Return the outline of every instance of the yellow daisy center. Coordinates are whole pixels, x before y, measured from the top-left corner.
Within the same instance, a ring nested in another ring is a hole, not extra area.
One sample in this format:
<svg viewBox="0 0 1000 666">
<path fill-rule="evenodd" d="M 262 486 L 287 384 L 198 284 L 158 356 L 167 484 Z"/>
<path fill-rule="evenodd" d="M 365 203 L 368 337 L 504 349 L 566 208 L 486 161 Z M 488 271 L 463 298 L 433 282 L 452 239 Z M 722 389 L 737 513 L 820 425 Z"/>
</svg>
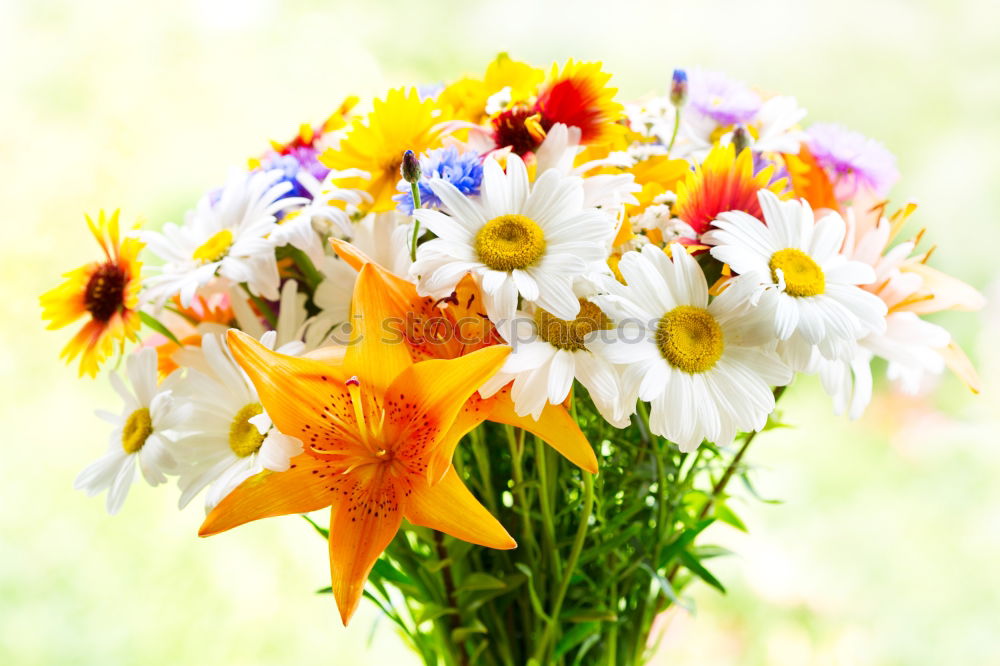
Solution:
<svg viewBox="0 0 1000 666">
<path fill-rule="evenodd" d="M 540 308 L 536 310 L 534 318 L 538 328 L 539 337 L 553 346 L 562 349 L 570 351 L 577 351 L 585 349 L 584 341 L 589 334 L 598 330 L 608 330 L 612 328 L 612 321 L 602 312 L 599 307 L 588 301 L 580 299 L 580 312 L 574 320 L 567 320 L 561 319 Z"/>
<path fill-rule="evenodd" d="M 825 293 L 825 276 L 819 265 L 807 254 L 796 248 L 787 248 L 774 253 L 771 258 L 769 264 L 774 282 L 778 281 L 778 270 L 782 270 L 786 293 L 796 297 L 810 297 Z"/>
<path fill-rule="evenodd" d="M 712 368 L 722 355 L 724 348 L 724 342 L 722 330 L 715 318 L 704 308 L 687 305 L 682 305 L 675 308 L 664 315 L 659 322 L 655 335 L 655 341 L 662 355 L 673 367 L 691 374 L 704 372 Z"/>
<path fill-rule="evenodd" d="M 207 263 L 221 260 L 226 254 L 233 244 L 233 232 L 228 229 L 224 229 L 216 233 L 196 249 L 192 255 L 195 260 L 201 261 Z"/>
<path fill-rule="evenodd" d="M 126 420 L 122 431 L 121 442 L 123 450 L 128 454 L 133 454 L 139 451 L 144 445 L 149 436 L 153 433 L 153 428 L 149 408 L 143 407 L 134 411 Z"/>
<path fill-rule="evenodd" d="M 246 457 L 258 451 L 262 444 L 264 437 L 254 424 L 250 423 L 250 419 L 262 413 L 262 405 L 258 403 L 252 403 L 245 406 L 238 411 L 231 424 L 229 434 L 229 445 L 234 454 L 241 458 Z"/>
<path fill-rule="evenodd" d="M 507 272 L 517 269 L 523 269 L 531 265 L 541 257 L 544 252 L 546 245 L 542 229 L 530 218 L 517 214 L 507 214 L 492 219 L 481 228 L 475 237 L 474 246 L 480 260 L 490 269 Z"/>
</svg>

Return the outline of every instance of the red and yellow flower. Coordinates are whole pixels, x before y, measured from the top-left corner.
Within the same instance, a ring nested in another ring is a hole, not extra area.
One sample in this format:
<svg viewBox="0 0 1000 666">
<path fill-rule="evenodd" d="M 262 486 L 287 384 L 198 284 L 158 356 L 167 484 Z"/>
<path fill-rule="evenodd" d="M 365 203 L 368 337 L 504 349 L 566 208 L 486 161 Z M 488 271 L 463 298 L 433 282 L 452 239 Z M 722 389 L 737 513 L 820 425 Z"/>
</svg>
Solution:
<svg viewBox="0 0 1000 666">
<path fill-rule="evenodd" d="M 758 198 L 758 191 L 768 190 L 783 198 L 789 198 L 785 193 L 786 179 L 773 180 L 774 166 L 768 166 L 755 173 L 752 154 L 749 149 L 744 149 L 737 157 L 733 144 L 713 147 L 703 164 L 694 168 L 678 186 L 676 202 L 673 209 L 673 214 L 688 224 L 699 235 L 707 231 L 720 213 L 736 210 L 745 212 L 759 219 L 764 219 Z"/>
<path fill-rule="evenodd" d="M 49 322 L 48 329 L 61 329 L 84 316 L 87 320 L 84 325 L 62 350 L 61 355 L 69 362 L 80 356 L 80 375 L 96 376 L 101 363 L 113 353 L 115 344 L 136 339 L 141 322 L 137 308 L 141 265 L 138 255 L 143 245 L 138 239 L 132 237 L 120 238 L 118 210 L 108 216 L 102 210 L 96 223 L 90 216 L 86 216 L 88 226 L 104 252 L 104 260 L 89 263 L 65 274 L 65 283 L 41 295 L 42 317 Z"/>
</svg>

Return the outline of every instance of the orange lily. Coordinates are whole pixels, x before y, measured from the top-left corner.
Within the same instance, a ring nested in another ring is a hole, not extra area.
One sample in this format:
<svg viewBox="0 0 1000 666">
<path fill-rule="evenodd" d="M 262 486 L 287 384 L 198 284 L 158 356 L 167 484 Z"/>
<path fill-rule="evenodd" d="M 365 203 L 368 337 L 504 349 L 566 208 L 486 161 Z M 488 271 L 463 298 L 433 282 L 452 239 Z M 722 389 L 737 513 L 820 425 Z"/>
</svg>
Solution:
<svg viewBox="0 0 1000 666">
<path fill-rule="evenodd" d="M 459 358 L 474 350 L 485 348 L 502 342 L 481 306 L 483 300 L 475 282 L 469 274 L 462 279 L 451 297 L 439 302 L 418 295 L 415 285 L 387 271 L 349 243 L 335 239 L 330 242 L 340 257 L 357 270 L 374 269 L 379 277 L 393 320 L 408 323 L 399 333 L 407 340 L 407 347 L 415 361 L 431 358 L 446 359 Z M 432 480 L 447 471 L 459 440 L 485 420 L 517 427 L 536 435 L 581 469 L 596 474 L 599 468 L 593 448 L 563 405 L 547 405 L 537 421 L 529 416 L 517 416 L 508 387 L 486 399 L 474 392 L 467 400 L 428 470 Z"/>
<path fill-rule="evenodd" d="M 247 522 L 271 516 L 304 513 L 331 506 L 329 550 L 333 594 L 345 626 L 358 606 L 367 576 L 406 518 L 413 524 L 431 528 L 479 545 L 500 549 L 517 547 L 507 531 L 472 495 L 450 465 L 436 483 L 430 483 L 427 470 L 459 416 L 467 397 L 500 368 L 511 349 L 497 344 L 452 360 L 434 359 L 414 363 L 404 345 L 385 342 L 382 327 L 390 315 L 390 304 L 374 266 L 363 267 L 354 293 L 354 314 L 358 325 L 340 363 L 312 358 L 297 358 L 275 353 L 239 331 L 229 330 L 228 340 L 231 350 L 256 387 L 262 403 L 280 431 L 301 438 L 306 450 L 292 460 L 288 472 L 262 472 L 237 487 L 209 514 L 198 533 L 203 536 L 219 533 Z"/>
</svg>

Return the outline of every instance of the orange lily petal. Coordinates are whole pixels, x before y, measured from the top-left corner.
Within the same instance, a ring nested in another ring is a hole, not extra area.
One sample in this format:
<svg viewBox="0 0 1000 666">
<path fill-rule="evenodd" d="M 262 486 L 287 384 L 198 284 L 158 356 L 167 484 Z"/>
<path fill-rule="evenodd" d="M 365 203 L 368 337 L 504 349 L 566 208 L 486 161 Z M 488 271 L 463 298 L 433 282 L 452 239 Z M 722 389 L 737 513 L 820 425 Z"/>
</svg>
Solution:
<svg viewBox="0 0 1000 666">
<path fill-rule="evenodd" d="M 438 483 L 415 487 L 413 493 L 405 500 L 403 514 L 411 523 L 440 531 L 465 541 L 486 547 L 504 550 L 516 548 L 516 542 L 499 522 L 470 492 L 453 468 L 449 468 L 446 474 Z"/>
<path fill-rule="evenodd" d="M 315 483 L 317 479 L 329 477 L 335 479 L 341 468 L 302 453 L 293 459 L 288 470 L 283 472 L 264 471 L 246 480 L 226 496 L 208 515 L 199 530 L 199 536 L 210 536 L 258 519 L 276 516 L 310 512 L 329 506 L 334 495 L 327 486 Z"/>
<path fill-rule="evenodd" d="M 563 406 L 547 404 L 538 420 L 534 420 L 530 415 L 523 417 L 517 415 L 508 390 L 504 390 L 496 395 L 495 405 L 488 419 L 524 429 L 540 438 L 570 461 L 582 469 L 593 474 L 598 473 L 598 463 L 593 449 L 576 423 Z"/>
<path fill-rule="evenodd" d="M 400 458 L 422 465 L 418 461 L 437 448 L 447 432 L 452 426 L 469 396 L 501 367 L 510 351 L 509 347 L 499 345 L 482 349 L 456 359 L 433 359 L 414 364 L 402 372 L 391 385 L 385 396 L 385 436 L 387 441 L 396 442 L 396 450 Z"/>
<path fill-rule="evenodd" d="M 312 445 L 321 450 L 335 450 L 357 446 L 357 426 L 350 394 L 345 384 L 348 378 L 344 367 L 320 361 L 283 355 L 268 349 L 248 335 L 231 328 L 227 335 L 227 341 L 236 361 L 247 373 L 278 430 L 285 434 L 300 438 L 307 447 Z"/>
<path fill-rule="evenodd" d="M 394 483 L 375 470 L 375 465 L 351 474 L 350 481 L 344 485 L 344 493 L 333 506 L 331 512 L 329 547 L 332 591 L 345 627 L 356 609 L 361 598 L 365 582 L 376 561 L 397 533 L 403 516 L 399 500 L 400 495 Z"/>
<path fill-rule="evenodd" d="M 329 346 L 320 347 L 304 354 L 302 358 L 314 360 L 337 365 L 343 365 L 347 347 L 338 345 L 327 345 Z"/>
<path fill-rule="evenodd" d="M 393 317 L 398 319 L 397 307 L 390 294 L 391 281 L 387 277 L 387 273 L 374 264 L 365 264 L 361 269 L 355 286 L 352 303 L 351 341 L 345 354 L 344 364 L 359 376 L 362 383 L 380 393 L 385 390 L 401 371 L 412 363 L 401 331 L 402 321 L 392 322 Z"/>
<path fill-rule="evenodd" d="M 494 398 L 482 399 L 477 392 L 472 394 L 462 407 L 452 426 L 441 439 L 428 466 L 428 479 L 433 483 L 440 479 L 450 466 L 455 449 L 462 438 L 490 416 L 493 409 Z"/>
</svg>

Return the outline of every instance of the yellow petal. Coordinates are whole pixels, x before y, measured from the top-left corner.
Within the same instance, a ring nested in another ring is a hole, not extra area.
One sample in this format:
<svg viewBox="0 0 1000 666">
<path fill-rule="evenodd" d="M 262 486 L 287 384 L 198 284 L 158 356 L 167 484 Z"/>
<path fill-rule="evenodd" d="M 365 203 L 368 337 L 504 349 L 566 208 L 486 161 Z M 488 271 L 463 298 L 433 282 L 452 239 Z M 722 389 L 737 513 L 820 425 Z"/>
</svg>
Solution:
<svg viewBox="0 0 1000 666">
<path fill-rule="evenodd" d="M 316 360 L 292 357 L 269 350 L 250 336 L 231 328 L 227 335 L 227 341 L 236 361 L 247 373 L 256 388 L 261 402 L 279 431 L 302 440 L 305 446 L 321 451 L 342 450 L 356 445 L 358 430 L 350 395 L 345 383 L 349 377 L 344 367 Z"/>
<path fill-rule="evenodd" d="M 372 470 L 376 466 L 367 466 L 351 475 L 351 482 L 344 487 L 345 492 L 332 507 L 329 542 L 331 585 L 343 623 L 347 625 L 361 598 L 365 582 L 375 562 L 395 536 L 401 523 L 402 515 L 397 489 L 393 483 Z"/>
<path fill-rule="evenodd" d="M 429 463 L 427 478 L 432 483 L 437 482 L 449 468 L 456 448 L 460 439 L 489 417 L 493 409 L 493 398 L 485 399 L 480 397 L 478 393 L 473 393 L 463 406 L 451 427 L 441 439 Z"/>
<path fill-rule="evenodd" d="M 972 392 L 977 394 L 981 392 L 981 380 L 974 366 L 968 357 L 958 344 L 953 341 L 946 347 L 939 350 L 943 357 L 947 365 L 957 377 L 965 383 Z"/>
<path fill-rule="evenodd" d="M 399 375 L 385 395 L 385 441 L 394 442 L 398 457 L 409 462 L 412 469 L 429 463 L 427 456 L 435 450 L 451 428 L 468 398 L 500 368 L 510 351 L 509 347 L 499 345 L 482 349 L 455 359 L 432 359 L 412 365 Z"/>
<path fill-rule="evenodd" d="M 582 469 L 593 474 L 598 473 L 598 463 L 593 449 L 576 423 L 563 406 L 547 404 L 537 422 L 530 416 L 521 417 L 517 415 L 508 391 L 504 391 L 496 395 L 496 403 L 488 420 L 521 428 L 540 438 L 570 461 Z"/>
<path fill-rule="evenodd" d="M 485 547 L 506 550 L 516 548 L 516 542 L 499 522 L 470 492 L 453 468 L 449 468 L 443 479 L 431 486 L 423 478 L 419 481 L 410 496 L 406 498 L 403 510 L 405 516 L 411 523 L 443 532 L 459 539 Z"/>
<path fill-rule="evenodd" d="M 289 470 L 282 472 L 264 471 L 246 480 L 224 498 L 207 516 L 199 531 L 199 536 L 209 536 L 258 519 L 276 516 L 310 512 L 329 506 L 334 496 L 325 483 L 325 479 L 335 479 L 340 469 L 327 462 L 302 454 L 293 458 Z"/>
<path fill-rule="evenodd" d="M 356 374 L 363 385 L 381 395 L 403 369 L 411 365 L 412 361 L 401 331 L 405 322 L 399 315 L 397 306 L 391 294 L 391 282 L 384 271 L 374 264 L 364 264 L 361 269 L 355 286 L 352 303 L 351 337 L 343 364 Z"/>
</svg>

